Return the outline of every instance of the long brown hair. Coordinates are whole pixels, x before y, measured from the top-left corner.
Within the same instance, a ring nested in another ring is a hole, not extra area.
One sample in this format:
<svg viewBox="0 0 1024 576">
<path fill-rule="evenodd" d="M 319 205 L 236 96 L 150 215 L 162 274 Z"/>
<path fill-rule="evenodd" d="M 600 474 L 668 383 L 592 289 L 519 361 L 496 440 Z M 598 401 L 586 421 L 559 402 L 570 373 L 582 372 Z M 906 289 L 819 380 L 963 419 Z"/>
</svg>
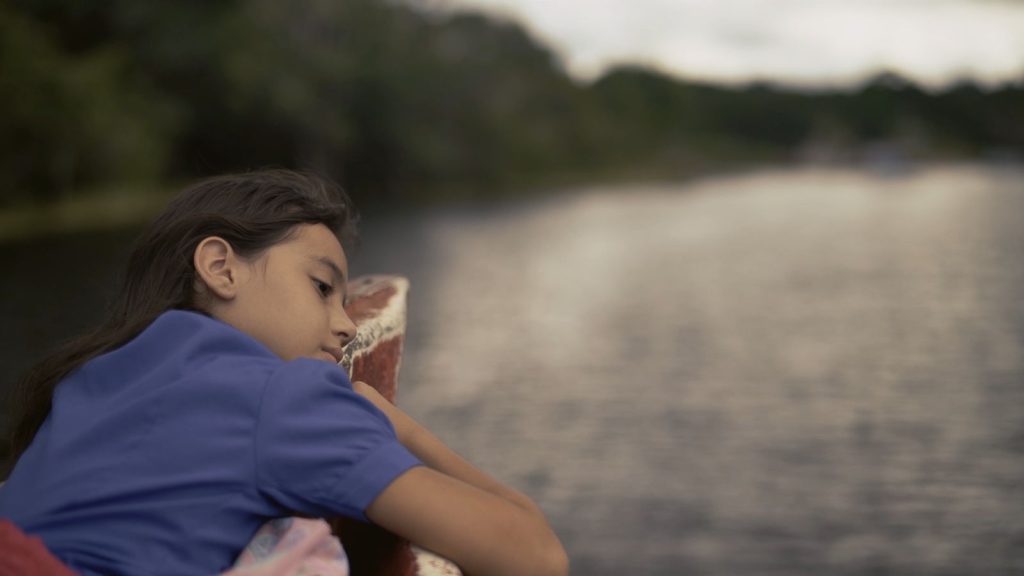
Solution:
<svg viewBox="0 0 1024 576">
<path fill-rule="evenodd" d="M 13 388 L 8 401 L 9 442 L 8 471 L 27 448 L 49 413 L 55 389 L 64 378 L 91 359 L 121 346 L 135 337 L 162 313 L 170 309 L 182 309 L 203 312 L 196 304 L 194 290 L 195 273 L 193 255 L 196 247 L 205 237 L 218 236 L 227 241 L 241 257 L 251 258 L 288 237 L 298 224 L 325 224 L 345 246 L 354 240 L 357 216 L 350 200 L 337 185 L 311 174 L 280 170 L 265 170 L 214 177 L 184 189 L 143 232 L 136 241 L 128 261 L 119 295 L 112 303 L 108 317 L 99 327 L 67 343 L 34 365 Z"/>
</svg>

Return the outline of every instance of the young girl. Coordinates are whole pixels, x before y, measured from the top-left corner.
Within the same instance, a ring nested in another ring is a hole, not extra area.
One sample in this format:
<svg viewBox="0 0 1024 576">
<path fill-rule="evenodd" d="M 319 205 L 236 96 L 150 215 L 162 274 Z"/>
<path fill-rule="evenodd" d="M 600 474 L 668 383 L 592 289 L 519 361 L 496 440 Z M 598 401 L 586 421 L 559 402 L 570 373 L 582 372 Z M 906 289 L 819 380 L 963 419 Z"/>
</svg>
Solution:
<svg viewBox="0 0 1024 576">
<path fill-rule="evenodd" d="M 40 537 L 50 551 L 71 568 L 85 574 L 210 574 L 226 570 L 258 528 L 270 519 L 289 516 L 347 516 L 369 521 L 456 562 L 468 574 L 558 575 L 567 573 L 566 554 L 534 502 L 476 469 L 366 384 L 350 381 L 336 361 L 356 330 L 344 309 L 347 263 L 342 244 L 355 226 L 351 205 L 339 189 L 314 177 L 285 171 L 266 171 L 210 179 L 184 190 L 142 234 L 131 256 L 121 293 L 106 323 L 39 363 L 25 378 L 13 403 L 12 454 L 17 463 L 0 492 L 0 514 L 31 535 Z"/>
</svg>

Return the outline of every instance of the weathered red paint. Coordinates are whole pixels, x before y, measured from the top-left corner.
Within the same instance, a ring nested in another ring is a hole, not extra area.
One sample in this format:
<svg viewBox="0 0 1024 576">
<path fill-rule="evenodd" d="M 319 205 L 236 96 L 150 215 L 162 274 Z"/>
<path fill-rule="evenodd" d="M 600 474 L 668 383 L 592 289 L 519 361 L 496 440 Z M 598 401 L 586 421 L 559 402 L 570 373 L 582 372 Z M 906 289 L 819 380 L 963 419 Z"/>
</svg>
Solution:
<svg viewBox="0 0 1024 576">
<path fill-rule="evenodd" d="M 352 380 L 360 380 L 372 385 L 378 392 L 392 403 L 396 403 L 398 370 L 398 363 L 393 359 L 400 358 L 404 340 L 401 335 L 378 343 L 372 353 L 355 357 L 353 361 L 351 376 Z"/>
<path fill-rule="evenodd" d="M 361 380 L 371 385 L 392 403 L 396 402 L 399 369 L 404 341 L 407 281 L 403 278 L 391 276 L 367 276 L 355 279 L 348 284 L 349 301 L 346 310 L 359 329 L 356 339 L 347 347 L 342 365 L 348 367 L 352 380 Z M 410 546 L 408 542 L 374 525 L 343 518 L 328 521 L 340 539 L 349 555 L 352 576 L 428 576 L 444 574 L 460 574 L 458 568 L 441 558 L 433 557 L 424 564 L 417 563 L 417 556 L 424 552 Z"/>
<path fill-rule="evenodd" d="M 376 526 L 344 518 L 330 520 L 332 528 L 342 541 L 348 555 L 353 576 L 416 576 L 415 558 L 408 542 Z M 362 380 L 375 388 L 391 402 L 395 402 L 397 390 L 397 379 L 404 339 L 404 330 L 387 331 L 390 337 L 384 340 L 366 340 L 357 338 L 346 352 L 351 358 L 350 374 L 353 380 Z M 381 327 L 376 325 L 389 307 L 398 307 L 403 323 L 405 310 L 404 293 L 402 302 L 393 301 L 401 293 L 396 284 L 399 280 L 392 277 L 361 277 L 348 283 L 349 301 L 346 310 L 362 334 L 380 332 Z"/>
<path fill-rule="evenodd" d="M 358 326 L 360 322 L 375 318 L 397 293 L 397 288 L 386 279 L 379 277 L 373 278 L 358 278 L 349 283 L 349 302 L 345 309 Z"/>
<path fill-rule="evenodd" d="M 398 372 L 404 340 L 405 314 L 405 289 L 408 283 L 404 278 L 389 276 L 366 276 L 355 279 L 348 284 L 349 301 L 345 309 L 358 328 L 356 339 L 346 348 L 343 365 L 347 366 L 352 379 L 366 382 L 378 390 L 385 398 L 394 403 L 396 397 Z"/>
</svg>

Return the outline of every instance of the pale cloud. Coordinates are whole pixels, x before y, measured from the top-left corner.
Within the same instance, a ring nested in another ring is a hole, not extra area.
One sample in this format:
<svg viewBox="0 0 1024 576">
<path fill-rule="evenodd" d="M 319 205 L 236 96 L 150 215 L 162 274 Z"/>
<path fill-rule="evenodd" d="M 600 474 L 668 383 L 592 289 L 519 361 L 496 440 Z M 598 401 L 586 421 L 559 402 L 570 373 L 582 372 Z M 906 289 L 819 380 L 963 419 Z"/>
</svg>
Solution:
<svg viewBox="0 0 1024 576">
<path fill-rule="evenodd" d="M 1024 79 L 1024 2 L 949 0 L 441 0 L 448 6 L 477 6 L 526 22 L 532 31 L 562 56 L 571 72 L 581 77 L 592 77 L 614 62 L 642 62 L 685 76 L 737 82 L 759 79 L 815 84 L 850 83 L 882 69 L 894 70 L 927 84 L 939 85 L 967 75 L 988 84 L 1010 79 Z"/>
</svg>

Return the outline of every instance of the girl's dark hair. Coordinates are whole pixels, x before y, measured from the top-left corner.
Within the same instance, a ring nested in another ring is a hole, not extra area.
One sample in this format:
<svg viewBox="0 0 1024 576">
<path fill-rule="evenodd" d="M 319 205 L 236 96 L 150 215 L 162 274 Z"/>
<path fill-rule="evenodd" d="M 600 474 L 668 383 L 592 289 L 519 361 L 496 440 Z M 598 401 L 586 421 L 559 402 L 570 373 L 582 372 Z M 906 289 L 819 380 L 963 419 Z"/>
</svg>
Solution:
<svg viewBox="0 0 1024 576">
<path fill-rule="evenodd" d="M 136 241 L 126 267 L 119 295 L 112 304 L 108 317 L 98 328 L 67 343 L 34 365 L 13 389 L 8 401 L 10 439 L 9 470 L 27 448 L 50 411 L 54 391 L 62 380 L 89 360 L 121 346 L 135 337 L 162 313 L 170 309 L 183 309 L 206 313 L 196 305 L 194 289 L 195 271 L 193 257 L 196 247 L 205 237 L 216 236 L 225 239 L 242 258 L 251 258 L 289 237 L 298 224 L 325 224 L 345 246 L 354 241 L 357 216 L 350 200 L 337 185 L 311 174 L 280 170 L 265 170 L 214 177 L 197 183 L 183 190 L 143 232 Z"/>
</svg>

